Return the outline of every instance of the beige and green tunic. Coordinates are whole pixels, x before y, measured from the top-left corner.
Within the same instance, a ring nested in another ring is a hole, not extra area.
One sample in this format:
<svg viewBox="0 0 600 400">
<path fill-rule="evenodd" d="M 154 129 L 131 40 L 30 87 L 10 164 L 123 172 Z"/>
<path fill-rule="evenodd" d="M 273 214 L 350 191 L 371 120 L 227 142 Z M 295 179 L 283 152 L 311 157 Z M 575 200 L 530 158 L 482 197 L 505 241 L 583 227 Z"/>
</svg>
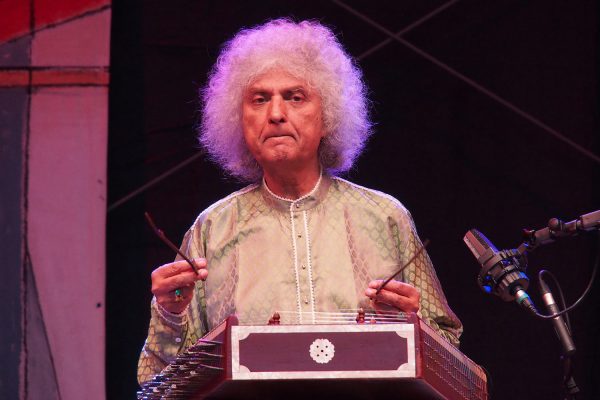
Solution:
<svg viewBox="0 0 600 400">
<path fill-rule="evenodd" d="M 333 313 L 372 308 L 364 293 L 369 281 L 388 277 L 411 258 L 421 245 L 410 214 L 399 201 L 383 193 L 361 187 L 336 177 L 324 176 L 311 193 L 295 201 L 284 199 L 272 194 L 265 184 L 252 185 L 221 200 L 202 212 L 185 236 L 181 249 L 190 257 L 205 257 L 208 262 L 209 279 L 197 284 L 194 297 L 184 318 L 169 317 L 169 321 L 162 319 L 153 305 L 148 336 L 141 353 L 138 368 L 138 380 L 143 383 L 158 373 L 181 352 L 231 314 L 236 314 L 241 324 L 266 324 L 274 312 L 280 313 L 282 323 L 320 323 Z M 424 252 L 402 272 L 401 280 L 415 286 L 421 292 L 419 316 L 456 346 L 463 327 L 449 307 L 428 255 Z"/>
</svg>

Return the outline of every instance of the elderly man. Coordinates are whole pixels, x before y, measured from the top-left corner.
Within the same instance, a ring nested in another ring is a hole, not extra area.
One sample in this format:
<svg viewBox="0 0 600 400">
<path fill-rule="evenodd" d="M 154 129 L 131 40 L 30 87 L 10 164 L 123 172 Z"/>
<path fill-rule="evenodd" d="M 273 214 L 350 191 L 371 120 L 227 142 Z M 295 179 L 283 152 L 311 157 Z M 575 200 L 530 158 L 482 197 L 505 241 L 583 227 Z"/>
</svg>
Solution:
<svg viewBox="0 0 600 400">
<path fill-rule="evenodd" d="M 391 281 L 376 295 L 381 282 L 413 257 L 422 246 L 409 213 L 397 200 L 383 193 L 361 187 L 335 176 L 348 170 L 362 149 L 370 131 L 365 90 L 360 73 L 331 31 L 317 22 L 276 20 L 239 32 L 224 48 L 203 91 L 203 117 L 200 140 L 214 160 L 228 173 L 251 185 L 217 202 L 201 213 L 183 239 L 182 249 L 199 267 L 199 275 L 183 260 L 158 267 L 152 274 L 152 312 L 149 334 L 140 357 L 138 379 L 143 382 L 162 370 L 175 356 L 231 314 L 236 314 L 241 324 L 265 324 L 274 312 L 281 314 L 281 323 L 314 323 L 331 321 L 345 315 L 354 316 L 358 307 L 374 313 L 389 310 L 416 312 L 444 337 L 456 344 L 463 327 L 448 306 L 429 258 L 424 251 L 404 270 L 398 280 Z"/>
</svg>

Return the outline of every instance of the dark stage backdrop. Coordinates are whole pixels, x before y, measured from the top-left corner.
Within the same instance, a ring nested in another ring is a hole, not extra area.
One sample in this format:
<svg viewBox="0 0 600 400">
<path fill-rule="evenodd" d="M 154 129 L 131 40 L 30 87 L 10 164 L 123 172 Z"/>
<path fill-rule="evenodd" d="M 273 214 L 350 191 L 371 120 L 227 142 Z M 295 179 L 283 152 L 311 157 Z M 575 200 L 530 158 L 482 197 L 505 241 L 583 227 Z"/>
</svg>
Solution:
<svg viewBox="0 0 600 400">
<path fill-rule="evenodd" d="M 548 322 L 533 318 L 515 305 L 483 293 L 475 283 L 479 267 L 461 239 L 467 230 L 476 226 L 500 248 L 513 248 L 521 242 L 521 228 L 541 228 L 554 216 L 569 220 L 600 207 L 598 116 L 598 3 L 594 1 L 422 1 L 345 1 L 363 17 L 333 1 L 197 1 L 197 0 L 114 1 L 112 34 L 109 165 L 109 204 L 114 204 L 108 215 L 107 370 L 109 399 L 132 399 L 136 390 L 136 362 L 146 334 L 149 313 L 150 273 L 157 266 L 175 257 L 148 229 L 142 214 L 148 209 L 170 238 L 178 242 L 201 210 L 241 186 L 225 176 L 197 148 L 194 127 L 199 119 L 197 90 L 205 84 L 208 69 L 214 63 L 221 44 L 242 27 L 251 26 L 279 16 L 317 19 L 333 27 L 350 53 L 358 58 L 370 89 L 376 131 L 365 152 L 347 178 L 359 184 L 392 194 L 411 210 L 422 239 L 431 238 L 430 253 L 450 304 L 466 326 L 460 350 L 488 369 L 493 379 L 495 399 L 562 399 L 558 343 Z M 538 286 L 533 280 L 539 270 L 546 267 L 558 277 L 570 304 L 582 293 L 590 276 L 598 238 L 593 235 L 566 239 L 535 251 L 529 258 L 530 293 L 541 308 Z M 578 352 L 575 358 L 576 378 L 585 399 L 599 399 L 600 327 L 599 285 L 596 281 L 588 298 L 571 315 Z M 196 159 L 122 204 L 116 202 L 196 154 Z M 597 155 L 595 161 L 549 132 L 560 134 Z M 373 51 L 373 47 L 389 38 L 380 27 L 396 33 L 403 30 L 402 43 L 392 40 Z"/>
</svg>

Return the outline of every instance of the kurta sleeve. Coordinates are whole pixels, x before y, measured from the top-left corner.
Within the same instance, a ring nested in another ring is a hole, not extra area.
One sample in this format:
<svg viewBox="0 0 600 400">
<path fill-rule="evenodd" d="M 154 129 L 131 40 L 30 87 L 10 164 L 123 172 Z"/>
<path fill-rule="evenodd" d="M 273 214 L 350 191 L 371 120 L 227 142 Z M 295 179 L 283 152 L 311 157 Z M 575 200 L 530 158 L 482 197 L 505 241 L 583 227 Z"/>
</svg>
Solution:
<svg viewBox="0 0 600 400">
<path fill-rule="evenodd" d="M 457 347 L 459 343 L 459 338 L 463 330 L 462 323 L 450 308 L 429 256 L 425 250 L 402 272 L 403 281 L 416 287 L 420 294 L 420 308 L 418 314 L 426 323 Z M 421 247 L 422 243 L 418 236 L 412 217 L 407 210 L 403 209 L 396 215 L 399 240 L 401 264 L 403 265 L 410 260 Z"/>
<path fill-rule="evenodd" d="M 197 341 L 206 331 L 205 303 L 203 282 L 196 282 L 193 299 L 182 316 L 162 312 L 163 316 L 159 312 L 155 297 L 151 303 L 151 315 L 147 338 L 143 346 L 138 363 L 138 382 L 141 384 L 151 379 L 160 372 L 182 352 Z M 201 219 L 200 217 L 186 234 L 180 250 L 190 258 L 196 258 L 205 257 Z M 182 259 L 178 256 L 176 260 Z"/>
</svg>

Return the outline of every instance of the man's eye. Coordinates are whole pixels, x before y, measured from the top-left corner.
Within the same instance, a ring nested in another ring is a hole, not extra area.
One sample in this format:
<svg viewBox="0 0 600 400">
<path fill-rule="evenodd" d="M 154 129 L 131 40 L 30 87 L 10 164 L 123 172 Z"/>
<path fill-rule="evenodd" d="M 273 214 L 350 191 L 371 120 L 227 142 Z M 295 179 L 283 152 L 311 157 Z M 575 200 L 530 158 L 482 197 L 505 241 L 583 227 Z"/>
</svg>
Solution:
<svg viewBox="0 0 600 400">
<path fill-rule="evenodd" d="M 257 96 L 252 99 L 252 103 L 257 104 L 262 104 L 266 102 L 266 100 L 265 98 L 261 96 Z"/>
<path fill-rule="evenodd" d="M 304 101 L 304 97 L 301 95 L 293 95 L 291 98 L 292 101 L 295 102 L 299 102 Z"/>
</svg>

